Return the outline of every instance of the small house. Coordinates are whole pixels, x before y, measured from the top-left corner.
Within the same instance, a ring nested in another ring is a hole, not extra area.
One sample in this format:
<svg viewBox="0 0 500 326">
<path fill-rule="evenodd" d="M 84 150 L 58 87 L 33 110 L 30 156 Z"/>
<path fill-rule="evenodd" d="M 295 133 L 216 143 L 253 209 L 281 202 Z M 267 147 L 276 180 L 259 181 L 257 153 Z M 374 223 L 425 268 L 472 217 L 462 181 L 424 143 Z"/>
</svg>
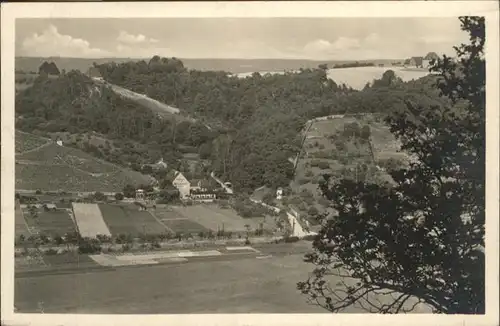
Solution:
<svg viewBox="0 0 500 326">
<path fill-rule="evenodd" d="M 194 179 L 190 181 L 191 185 L 190 196 L 192 200 L 196 201 L 207 202 L 211 202 L 215 200 L 217 196 L 214 185 L 209 181 L 205 179 Z"/>
<path fill-rule="evenodd" d="M 180 172 L 178 171 L 174 171 L 172 177 L 172 185 L 178 189 L 180 194 L 180 198 L 182 199 L 186 199 L 190 196 L 191 184 L 187 178 Z"/>
<path fill-rule="evenodd" d="M 216 198 L 216 194 L 213 192 L 199 192 L 193 191 L 190 196 L 193 201 L 206 202 L 213 202 Z"/>
<path fill-rule="evenodd" d="M 191 186 L 191 190 L 200 191 L 202 191 L 203 192 L 208 190 L 209 189 L 213 188 L 210 182 L 204 179 L 192 179 L 190 182 Z"/>
<path fill-rule="evenodd" d="M 276 192 L 276 198 L 277 200 L 281 200 L 283 196 L 283 188 L 279 187 Z"/>
<path fill-rule="evenodd" d="M 418 68 L 422 68 L 423 66 L 423 57 L 414 57 L 410 58 L 409 66 L 417 67 Z"/>
<path fill-rule="evenodd" d="M 49 211 L 49 210 L 54 211 L 58 210 L 57 209 L 57 206 L 55 204 L 51 203 L 47 203 L 43 205 L 44 210 Z"/>
<path fill-rule="evenodd" d="M 167 169 L 168 166 L 166 162 L 164 162 L 163 158 L 159 158 L 161 159 L 157 162 L 152 164 L 145 164 L 140 168 L 144 169 L 145 166 L 150 166 L 153 171 L 158 171 Z"/>
</svg>

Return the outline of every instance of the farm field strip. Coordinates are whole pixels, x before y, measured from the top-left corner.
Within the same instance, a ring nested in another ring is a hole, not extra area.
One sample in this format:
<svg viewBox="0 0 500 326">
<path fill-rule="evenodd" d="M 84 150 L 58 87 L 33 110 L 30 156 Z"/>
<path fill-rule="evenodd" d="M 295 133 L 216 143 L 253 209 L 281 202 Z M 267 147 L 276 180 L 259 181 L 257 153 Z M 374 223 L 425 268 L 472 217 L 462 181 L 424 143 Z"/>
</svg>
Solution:
<svg viewBox="0 0 500 326">
<path fill-rule="evenodd" d="M 232 225 L 236 225 L 236 231 L 246 230 L 245 224 L 247 224 L 253 229 L 257 229 L 261 222 L 265 228 L 273 229 L 275 227 L 274 223 L 269 221 L 273 217 L 268 216 L 248 218 L 244 218 L 238 215 L 237 212 L 232 209 L 223 209 L 218 207 L 214 205 L 210 205 L 205 208 L 213 212 L 221 215 L 225 217 L 227 221 L 231 221 Z"/>
<path fill-rule="evenodd" d="M 160 102 L 145 95 L 137 93 L 123 87 L 106 82 L 106 84 L 110 86 L 113 91 L 122 96 L 132 100 L 146 107 L 154 112 L 174 114 L 179 114 L 180 110 L 179 109 Z"/>
<path fill-rule="evenodd" d="M 163 224 L 156 220 L 154 216 L 147 211 L 143 211 L 128 209 L 125 207 L 117 205 L 105 204 L 100 204 L 99 207 L 104 221 L 107 225 L 112 235 L 125 234 L 130 234 L 136 236 L 143 233 L 154 234 L 159 234 L 163 233 L 167 230 Z"/>
<path fill-rule="evenodd" d="M 174 207 L 175 210 L 182 215 L 187 217 L 191 220 L 202 225 L 208 229 L 215 230 L 224 229 L 228 231 L 246 231 L 245 224 L 248 224 L 254 227 L 258 224 L 250 219 L 246 220 L 236 215 L 236 214 L 229 216 L 203 205 L 194 205 L 196 206 L 182 207 Z"/>
<path fill-rule="evenodd" d="M 73 209 L 79 232 L 82 237 L 88 237 L 93 238 L 100 234 L 101 235 L 112 236 L 107 226 L 102 217 L 102 215 L 98 205 L 97 204 L 77 203 L 73 203 Z"/>
<path fill-rule="evenodd" d="M 213 257 L 223 255 L 219 251 L 213 250 L 206 251 L 185 251 L 169 252 L 157 253 L 135 254 L 113 255 L 106 254 L 94 255 L 90 255 L 90 258 L 100 265 L 103 266 L 122 266 L 145 265 L 173 262 L 188 262 L 187 258 L 198 257 Z"/>
<path fill-rule="evenodd" d="M 21 208 L 20 207 L 18 202 L 17 201 L 15 208 L 15 235 L 16 237 L 22 235 L 26 237 L 30 236 L 31 234 L 27 223 L 25 219 Z"/>
<path fill-rule="evenodd" d="M 161 221 L 172 220 L 179 220 L 188 219 L 188 218 L 179 213 L 175 210 L 171 208 L 156 207 L 155 214 Z"/>
<path fill-rule="evenodd" d="M 175 209 L 162 207 L 157 207 L 157 208 L 154 214 L 166 227 L 174 232 L 187 233 L 193 233 L 206 232 L 210 230 L 210 229 L 194 221 L 183 215 Z"/>
<path fill-rule="evenodd" d="M 62 236 L 66 233 L 75 231 L 75 225 L 70 215 L 67 210 L 63 209 L 54 211 L 50 210 L 49 211 L 37 210 L 37 217 L 32 216 L 27 208 L 22 209 L 22 213 L 25 217 L 28 229 L 31 233 L 39 233 L 52 236 L 58 235 Z"/>
<path fill-rule="evenodd" d="M 179 232 L 183 234 L 197 233 L 202 232 L 207 232 L 211 229 L 209 229 L 204 226 L 189 219 L 176 219 L 172 220 L 163 220 L 164 223 L 167 227 L 175 232 Z M 215 231 L 217 230 L 213 230 L 211 231 Z"/>
<path fill-rule="evenodd" d="M 162 220 L 157 217 L 155 212 L 150 212 L 151 215 L 156 221 L 157 222 L 165 228 L 165 230 L 172 232 L 174 231 L 170 229 Z"/>
</svg>

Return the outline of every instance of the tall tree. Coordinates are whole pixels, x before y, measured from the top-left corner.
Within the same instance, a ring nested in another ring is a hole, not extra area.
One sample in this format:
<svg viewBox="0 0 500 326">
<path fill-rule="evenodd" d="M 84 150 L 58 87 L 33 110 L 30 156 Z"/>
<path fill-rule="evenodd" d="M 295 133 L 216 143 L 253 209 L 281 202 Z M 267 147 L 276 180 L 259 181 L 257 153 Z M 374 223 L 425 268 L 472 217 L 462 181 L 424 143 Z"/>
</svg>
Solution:
<svg viewBox="0 0 500 326">
<path fill-rule="evenodd" d="M 314 251 L 306 256 L 306 261 L 317 266 L 308 281 L 298 283 L 298 288 L 314 302 L 333 313 L 354 305 L 359 305 L 373 312 L 390 313 L 407 311 L 410 301 L 415 299 L 433 308 L 433 312 L 470 314 L 485 313 L 485 269 L 484 242 L 485 208 L 485 65 L 483 53 L 485 37 L 485 23 L 482 17 L 460 17 L 461 28 L 469 33 L 469 43 L 454 47 L 459 60 L 452 60 L 444 55 L 431 70 L 440 73 L 438 87 L 451 104 L 439 106 L 407 102 L 405 110 L 396 112 L 387 119 L 391 132 L 401 140 L 403 150 L 418 159 L 407 168 L 400 168 L 390 172 L 397 185 L 389 187 L 344 180 L 336 184 L 323 184 L 322 190 L 338 212 L 338 216 L 322 221 L 322 229 L 313 243 Z M 376 293 L 398 293 L 388 303 L 380 304 L 373 298 Z M 340 280 L 339 285 L 330 284 Z"/>
</svg>

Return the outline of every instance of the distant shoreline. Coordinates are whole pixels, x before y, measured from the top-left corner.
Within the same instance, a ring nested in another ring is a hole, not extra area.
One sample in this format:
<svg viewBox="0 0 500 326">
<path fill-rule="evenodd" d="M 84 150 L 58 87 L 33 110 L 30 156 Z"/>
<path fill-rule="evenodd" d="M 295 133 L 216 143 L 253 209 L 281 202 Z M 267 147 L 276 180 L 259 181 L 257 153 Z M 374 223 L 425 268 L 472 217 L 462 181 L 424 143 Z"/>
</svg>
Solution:
<svg viewBox="0 0 500 326">
<path fill-rule="evenodd" d="M 403 68 L 399 70 L 402 71 L 408 71 L 425 72 L 429 72 L 429 69 L 427 68 Z"/>
</svg>

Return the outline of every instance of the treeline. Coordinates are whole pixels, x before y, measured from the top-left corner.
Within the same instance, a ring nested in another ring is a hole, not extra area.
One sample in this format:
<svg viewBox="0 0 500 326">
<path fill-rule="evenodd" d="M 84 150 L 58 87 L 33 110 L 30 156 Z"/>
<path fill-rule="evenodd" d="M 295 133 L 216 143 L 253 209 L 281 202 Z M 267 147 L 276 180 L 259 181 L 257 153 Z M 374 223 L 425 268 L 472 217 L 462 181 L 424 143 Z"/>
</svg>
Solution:
<svg viewBox="0 0 500 326">
<path fill-rule="evenodd" d="M 356 61 L 354 62 L 345 63 L 341 64 L 337 64 L 333 65 L 332 69 L 346 68 L 365 67 L 372 67 L 376 65 L 372 62 L 360 62 Z"/>
</svg>

